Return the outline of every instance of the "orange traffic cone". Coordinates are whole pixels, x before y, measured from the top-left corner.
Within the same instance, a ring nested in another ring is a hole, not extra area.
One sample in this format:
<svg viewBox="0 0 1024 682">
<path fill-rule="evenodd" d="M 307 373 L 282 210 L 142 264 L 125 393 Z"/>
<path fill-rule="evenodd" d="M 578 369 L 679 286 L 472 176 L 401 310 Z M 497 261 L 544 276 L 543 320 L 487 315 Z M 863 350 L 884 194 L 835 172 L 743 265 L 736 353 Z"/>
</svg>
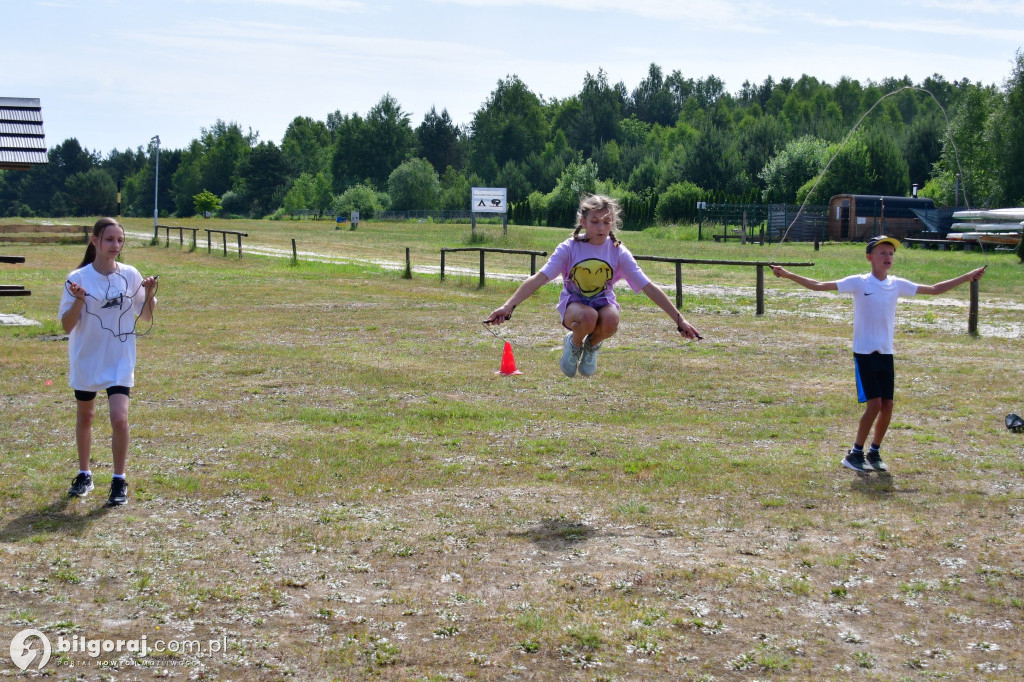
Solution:
<svg viewBox="0 0 1024 682">
<path fill-rule="evenodd" d="M 522 374 L 522 372 L 517 369 L 510 342 L 505 341 L 504 348 L 500 371 L 494 372 L 505 376 Z"/>
</svg>

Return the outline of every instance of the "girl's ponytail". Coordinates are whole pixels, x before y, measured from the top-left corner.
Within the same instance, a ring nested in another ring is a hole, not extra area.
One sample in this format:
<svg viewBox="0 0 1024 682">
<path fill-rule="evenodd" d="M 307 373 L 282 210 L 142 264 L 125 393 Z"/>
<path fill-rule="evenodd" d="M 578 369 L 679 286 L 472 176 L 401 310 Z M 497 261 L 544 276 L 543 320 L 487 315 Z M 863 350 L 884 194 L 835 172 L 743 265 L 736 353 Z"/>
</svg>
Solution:
<svg viewBox="0 0 1024 682">
<path fill-rule="evenodd" d="M 115 218 L 105 217 L 98 220 L 95 224 L 91 235 L 99 239 L 106 228 L 112 225 L 116 225 L 120 227 L 119 223 Z M 92 239 L 90 237 L 84 257 L 78 268 L 81 268 L 94 262 L 96 255 L 96 249 Z"/>
</svg>

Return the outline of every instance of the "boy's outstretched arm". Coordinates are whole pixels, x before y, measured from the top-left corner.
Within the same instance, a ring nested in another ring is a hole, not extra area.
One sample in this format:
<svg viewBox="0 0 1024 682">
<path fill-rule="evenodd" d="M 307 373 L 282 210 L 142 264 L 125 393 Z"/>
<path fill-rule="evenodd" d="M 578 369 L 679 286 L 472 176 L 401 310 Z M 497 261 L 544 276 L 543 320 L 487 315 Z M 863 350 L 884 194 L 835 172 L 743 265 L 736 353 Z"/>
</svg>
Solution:
<svg viewBox="0 0 1024 682">
<path fill-rule="evenodd" d="M 934 285 L 919 285 L 917 289 L 917 294 L 935 295 L 944 293 L 966 282 L 979 280 L 983 275 L 987 266 L 983 266 L 958 277 L 938 283 Z"/>
<path fill-rule="evenodd" d="M 774 276 L 789 279 L 809 289 L 817 291 L 834 291 L 838 290 L 836 281 L 828 281 L 824 282 L 800 276 L 790 272 L 781 266 L 775 265 L 771 265 Z"/>
</svg>

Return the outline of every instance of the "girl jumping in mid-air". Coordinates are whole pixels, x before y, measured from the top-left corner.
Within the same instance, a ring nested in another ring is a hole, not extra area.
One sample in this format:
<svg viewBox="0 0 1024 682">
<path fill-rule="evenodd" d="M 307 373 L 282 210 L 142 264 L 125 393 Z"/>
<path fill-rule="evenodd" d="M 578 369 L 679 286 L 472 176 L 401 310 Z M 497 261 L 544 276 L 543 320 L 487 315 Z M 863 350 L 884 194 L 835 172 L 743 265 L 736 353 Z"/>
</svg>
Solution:
<svg viewBox="0 0 1024 682">
<path fill-rule="evenodd" d="M 509 319 L 515 307 L 528 298 L 557 275 L 561 275 L 564 284 L 557 307 L 564 327 L 569 330 L 564 341 L 560 366 L 565 376 L 572 377 L 578 373 L 590 377 L 596 372 L 597 354 L 604 340 L 615 334 L 619 323 L 619 308 L 613 288 L 617 280 L 624 279 L 634 291 L 642 291 L 672 319 L 683 337 L 693 339 L 702 338 L 694 327 L 687 322 L 665 293 L 644 274 L 627 248 L 616 238 L 614 230 L 621 226 L 620 207 L 614 199 L 599 194 L 582 198 L 577 213 L 577 226 L 572 236 L 560 244 L 540 271 L 523 282 L 509 299 L 488 317 L 486 324 L 500 324 Z"/>
<path fill-rule="evenodd" d="M 124 505 L 128 499 L 125 472 L 129 441 L 128 409 L 136 359 L 135 326 L 137 319 L 151 320 L 155 303 L 156 277 L 143 278 L 137 268 L 116 261 L 124 245 L 125 235 L 123 227 L 114 218 L 102 218 L 95 224 L 82 264 L 68 276 L 59 309 L 59 314 L 63 328 L 69 335 L 69 382 L 77 401 L 76 439 L 79 464 L 79 471 L 69 491 L 69 496 L 83 497 L 94 488 L 90 466 L 95 397 L 99 390 L 105 390 L 108 396 L 112 435 L 113 473 L 108 506 Z"/>
</svg>

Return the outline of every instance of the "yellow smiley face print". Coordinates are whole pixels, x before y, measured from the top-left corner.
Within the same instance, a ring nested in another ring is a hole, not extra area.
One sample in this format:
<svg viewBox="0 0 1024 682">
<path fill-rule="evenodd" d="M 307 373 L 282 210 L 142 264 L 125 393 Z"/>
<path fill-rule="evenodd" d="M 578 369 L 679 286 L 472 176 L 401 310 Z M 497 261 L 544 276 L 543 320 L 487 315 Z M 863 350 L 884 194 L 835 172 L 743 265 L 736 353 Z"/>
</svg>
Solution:
<svg viewBox="0 0 1024 682">
<path fill-rule="evenodd" d="M 601 259 L 589 259 L 578 263 L 570 270 L 570 279 L 576 285 L 583 296 L 593 297 L 601 293 L 613 276 L 613 271 L 610 265 Z"/>
</svg>

